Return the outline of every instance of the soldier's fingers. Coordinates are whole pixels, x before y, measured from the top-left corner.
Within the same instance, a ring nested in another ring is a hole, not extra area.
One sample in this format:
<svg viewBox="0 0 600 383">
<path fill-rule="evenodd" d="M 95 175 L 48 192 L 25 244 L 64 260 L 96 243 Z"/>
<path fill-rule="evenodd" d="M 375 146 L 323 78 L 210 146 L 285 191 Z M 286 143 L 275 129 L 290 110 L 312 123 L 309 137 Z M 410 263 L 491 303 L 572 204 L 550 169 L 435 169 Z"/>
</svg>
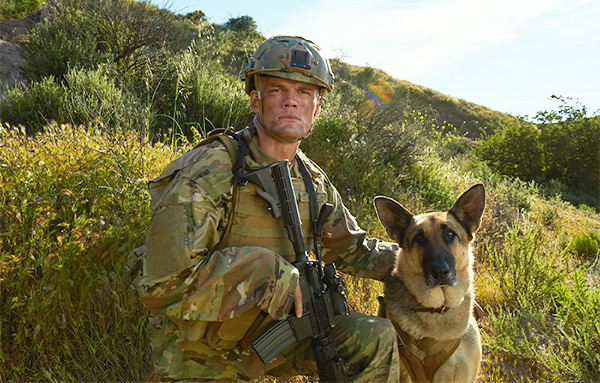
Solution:
<svg viewBox="0 0 600 383">
<path fill-rule="evenodd" d="M 298 284 L 294 293 L 294 301 L 295 313 L 298 318 L 302 317 L 302 295 L 300 287 L 300 284 Z"/>
</svg>

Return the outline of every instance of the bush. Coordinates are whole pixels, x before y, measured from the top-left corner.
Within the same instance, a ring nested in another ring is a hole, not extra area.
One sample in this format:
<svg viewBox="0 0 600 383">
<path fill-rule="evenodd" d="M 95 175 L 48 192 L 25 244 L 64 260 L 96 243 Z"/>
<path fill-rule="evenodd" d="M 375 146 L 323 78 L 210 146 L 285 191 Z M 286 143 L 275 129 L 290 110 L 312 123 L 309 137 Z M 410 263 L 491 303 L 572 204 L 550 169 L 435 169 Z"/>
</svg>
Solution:
<svg viewBox="0 0 600 383">
<path fill-rule="evenodd" d="M 484 160 L 497 172 L 502 175 L 513 177 L 517 177 L 523 180 L 537 180 L 542 178 L 542 157 L 543 149 L 540 145 L 539 138 L 540 131 L 534 124 L 526 122 L 511 122 L 503 128 L 499 129 L 495 133 L 479 142 L 477 149 L 479 156 Z"/>
<path fill-rule="evenodd" d="M 11 89 L 0 104 L 0 119 L 13 125 L 26 125 L 26 130 L 30 134 L 40 131 L 53 120 L 60 124 L 67 123 L 76 125 L 92 123 L 98 125 L 104 125 L 111 128 L 132 128 L 138 131 L 147 132 L 152 117 L 148 106 L 137 101 L 137 97 L 126 90 L 118 87 L 115 82 L 104 69 L 92 70 L 70 70 L 65 76 L 64 85 L 57 84 L 51 76 L 38 82 L 34 82 Z"/>
<path fill-rule="evenodd" d="M 599 245 L 598 240 L 594 237 L 593 233 L 586 232 L 584 233 L 579 233 L 574 237 L 569 245 L 568 249 L 578 255 L 582 257 L 597 257 L 599 249 Z"/>
<path fill-rule="evenodd" d="M 477 149 L 479 155 L 493 170 L 502 175 L 519 178 L 525 181 L 535 181 L 548 184 L 548 192 L 561 192 L 562 196 L 575 204 L 585 203 L 600 208 L 600 150 L 600 116 L 586 117 L 586 108 L 567 105 L 562 97 L 554 97 L 563 103 L 557 111 L 537 113 L 537 125 L 523 120 L 512 122 L 479 142 Z M 567 189 L 557 190 L 557 186 L 566 185 Z"/>
<path fill-rule="evenodd" d="M 118 86 L 103 69 L 89 71 L 81 70 L 73 70 L 67 73 L 65 77 L 66 90 L 63 121 L 75 125 L 91 123 L 98 124 L 111 128 L 133 129 L 143 133 L 148 132 L 151 117 L 149 107 L 138 101 L 135 95 Z"/>
<path fill-rule="evenodd" d="M 140 77 L 145 76 L 148 69 L 159 63 L 167 50 L 176 51 L 183 49 L 191 39 L 191 30 L 171 12 L 157 8 L 148 1 L 120 0 L 48 0 L 49 14 L 47 19 L 37 25 L 29 35 L 28 42 L 23 46 L 26 52 L 24 70 L 27 78 L 37 80 L 51 75 L 61 81 L 69 69 L 95 69 L 102 63 L 114 63 L 122 75 L 131 77 L 131 81 L 143 82 Z"/>
<path fill-rule="evenodd" d="M 47 77 L 52 77 L 61 82 L 65 74 L 71 69 L 93 69 L 102 63 L 110 62 L 112 58 L 109 53 L 99 47 L 100 43 L 94 33 L 93 22 L 87 14 L 80 12 L 74 12 L 55 6 L 53 10 L 48 17 L 34 27 L 27 36 L 27 40 L 23 45 L 25 53 L 24 57 L 23 72 L 25 78 L 32 81 L 39 81 Z"/>
<path fill-rule="evenodd" d="M 205 62 L 190 49 L 184 53 L 172 57 L 156 94 L 157 98 L 153 100 L 159 120 L 154 128 L 154 132 L 172 130 L 173 134 L 183 134 L 188 137 L 192 137 L 191 126 L 195 127 L 204 134 L 215 128 L 227 128 L 231 126 L 242 128 L 252 123 L 253 114 L 249 107 L 249 100 L 243 89 L 243 84 L 237 79 L 222 73 L 218 66 Z"/>
<path fill-rule="evenodd" d="M 550 304 L 555 284 L 564 281 L 566 269 L 560 266 L 563 254 L 550 250 L 544 249 L 543 245 L 545 241 L 542 228 L 530 225 L 525 222 L 519 222 L 505 234 L 505 242 L 504 249 L 487 246 L 484 257 L 492 269 L 496 270 L 495 283 L 504 296 L 506 304 L 513 309 L 522 300 L 531 301 L 543 306 Z"/>
<path fill-rule="evenodd" d="M 40 81 L 27 84 L 21 84 L 7 91 L 0 103 L 0 120 L 15 126 L 19 125 L 23 126 L 27 126 L 27 133 L 33 133 L 39 131 L 52 120 L 63 121 L 63 113 L 65 101 L 65 91 L 64 87 L 56 83 L 53 77 L 50 76 Z"/>
<path fill-rule="evenodd" d="M 2 314 L 0 337 L 0 381 L 141 381 L 149 363 L 149 348 L 146 335 L 146 315 L 136 296 L 117 290 L 128 252 L 141 244 L 145 233 L 141 229 L 149 222 L 149 197 L 146 190 L 147 176 L 155 176 L 175 154 L 161 146 L 150 147 L 133 134 L 109 133 L 95 128 L 85 129 L 53 125 L 33 139 L 16 129 L 0 127 L 0 213 L 0 310 Z"/>
<path fill-rule="evenodd" d="M 45 0 L 4 0 L 0 6 L 0 20 L 11 19 L 17 19 L 25 17 L 38 10 L 39 10 L 44 1 Z"/>
</svg>

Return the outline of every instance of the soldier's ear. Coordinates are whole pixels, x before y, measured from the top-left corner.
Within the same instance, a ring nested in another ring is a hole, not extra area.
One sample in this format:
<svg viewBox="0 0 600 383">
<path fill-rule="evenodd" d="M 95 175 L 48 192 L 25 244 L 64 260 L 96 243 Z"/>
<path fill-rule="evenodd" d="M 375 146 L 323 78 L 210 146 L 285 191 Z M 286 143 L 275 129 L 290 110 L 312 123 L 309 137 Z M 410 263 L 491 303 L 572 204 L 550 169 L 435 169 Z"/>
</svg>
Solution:
<svg viewBox="0 0 600 383">
<path fill-rule="evenodd" d="M 260 105 L 259 107 L 260 94 L 257 90 L 253 90 L 250 95 L 250 106 L 251 110 L 255 113 L 259 113 L 259 111 Z"/>
<path fill-rule="evenodd" d="M 374 205 L 379 219 L 386 230 L 389 236 L 401 246 L 407 229 L 413 221 L 413 214 L 396 201 L 388 197 L 382 196 L 377 196 L 374 200 Z"/>
<path fill-rule="evenodd" d="M 485 189 L 483 184 L 476 184 L 460 196 L 448 212 L 453 215 L 471 235 L 477 230 L 480 224 L 485 205 Z"/>
<path fill-rule="evenodd" d="M 322 98 L 320 97 L 318 97 L 317 100 L 317 104 L 316 109 L 314 115 L 314 119 L 315 119 L 320 115 L 321 109 Z"/>
</svg>

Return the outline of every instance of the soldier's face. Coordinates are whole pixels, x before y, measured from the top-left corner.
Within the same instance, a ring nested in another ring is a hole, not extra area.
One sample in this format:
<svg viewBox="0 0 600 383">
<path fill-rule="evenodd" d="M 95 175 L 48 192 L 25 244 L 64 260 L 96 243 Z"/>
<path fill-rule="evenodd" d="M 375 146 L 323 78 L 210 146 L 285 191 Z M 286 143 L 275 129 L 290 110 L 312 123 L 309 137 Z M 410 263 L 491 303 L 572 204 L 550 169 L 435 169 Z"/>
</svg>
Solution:
<svg viewBox="0 0 600 383">
<path fill-rule="evenodd" d="M 315 85 L 277 77 L 261 76 L 260 84 L 263 112 L 263 123 L 268 129 L 270 134 L 280 139 L 292 141 L 302 139 L 308 132 L 312 124 L 320 111 L 320 104 L 319 87 Z M 254 90 L 251 94 L 251 108 L 256 114 L 259 110 L 259 103 Z"/>
</svg>

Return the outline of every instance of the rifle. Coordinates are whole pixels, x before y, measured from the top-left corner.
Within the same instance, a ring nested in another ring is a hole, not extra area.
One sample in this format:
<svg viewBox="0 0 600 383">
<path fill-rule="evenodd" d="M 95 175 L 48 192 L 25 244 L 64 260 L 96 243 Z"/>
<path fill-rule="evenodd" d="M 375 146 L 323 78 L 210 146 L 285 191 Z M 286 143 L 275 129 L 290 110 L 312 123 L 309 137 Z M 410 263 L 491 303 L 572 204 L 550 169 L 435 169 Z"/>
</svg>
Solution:
<svg viewBox="0 0 600 383">
<path fill-rule="evenodd" d="M 344 292 L 344 284 L 333 263 L 321 267 L 320 250 L 320 237 L 324 223 L 333 210 L 333 206 L 325 203 L 320 210 L 314 234 L 320 236 L 315 242 L 316 261 L 309 259 L 306 250 L 299 215 L 288 166 L 288 160 L 283 160 L 250 173 L 240 175 L 240 182 L 254 182 L 263 188 L 256 192 L 270 204 L 270 209 L 274 217 L 282 217 L 290 240 L 293 245 L 296 259 L 293 264 L 299 271 L 299 281 L 302 294 L 303 315 L 298 319 L 294 314 L 290 314 L 287 319 L 278 321 L 252 342 L 252 346 L 262 361 L 267 364 L 289 345 L 310 337 L 321 382 L 350 382 L 346 363 L 338 354 L 331 331 L 335 324 L 334 319 L 335 315 L 348 315 L 348 308 Z"/>
</svg>

